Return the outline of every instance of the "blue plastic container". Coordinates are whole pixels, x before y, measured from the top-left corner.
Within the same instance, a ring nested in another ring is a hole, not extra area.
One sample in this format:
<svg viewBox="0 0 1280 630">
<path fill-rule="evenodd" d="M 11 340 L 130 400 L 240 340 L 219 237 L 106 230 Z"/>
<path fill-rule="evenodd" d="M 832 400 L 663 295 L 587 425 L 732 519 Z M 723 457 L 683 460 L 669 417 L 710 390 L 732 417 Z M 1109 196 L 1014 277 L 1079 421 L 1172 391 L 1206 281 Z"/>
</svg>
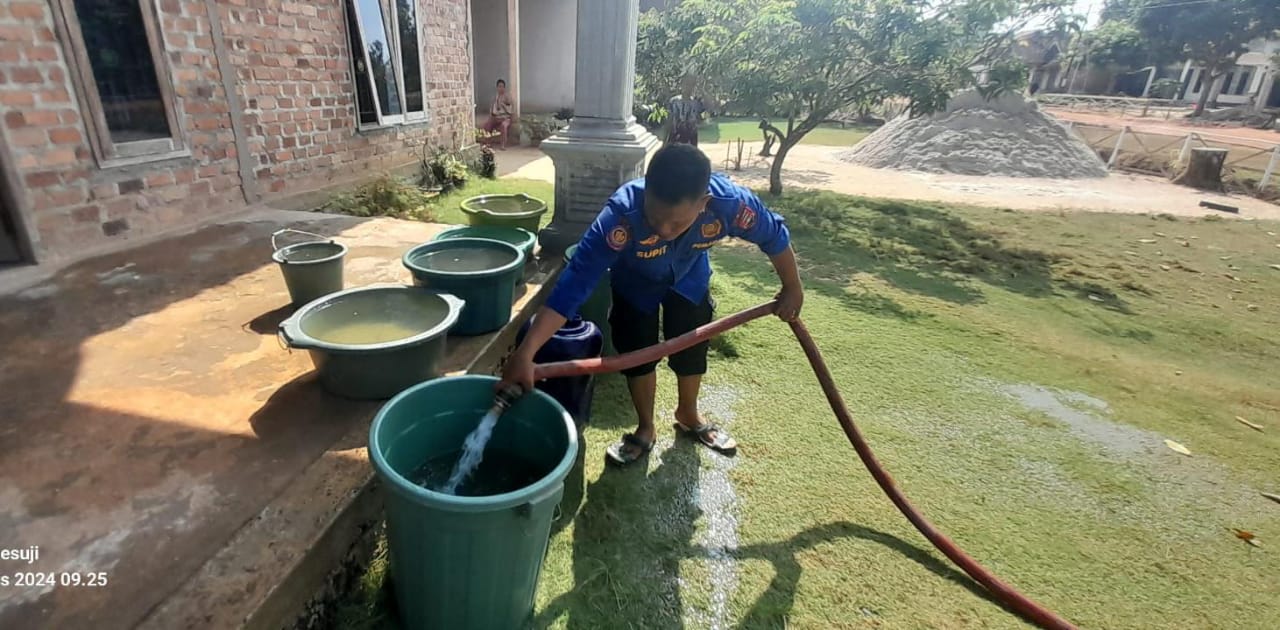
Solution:
<svg viewBox="0 0 1280 630">
<path fill-rule="evenodd" d="M 576 316 L 562 327 L 535 355 L 535 363 L 546 363 L 597 357 L 601 356 L 604 344 L 603 332 L 593 323 Z M 579 427 L 589 423 L 594 387 L 594 378 L 591 374 L 542 380 L 536 384 L 537 389 L 543 391 L 558 402 L 573 416 Z M 531 324 L 530 320 L 524 323 L 517 335 L 517 344 L 523 340 Z"/>
</svg>

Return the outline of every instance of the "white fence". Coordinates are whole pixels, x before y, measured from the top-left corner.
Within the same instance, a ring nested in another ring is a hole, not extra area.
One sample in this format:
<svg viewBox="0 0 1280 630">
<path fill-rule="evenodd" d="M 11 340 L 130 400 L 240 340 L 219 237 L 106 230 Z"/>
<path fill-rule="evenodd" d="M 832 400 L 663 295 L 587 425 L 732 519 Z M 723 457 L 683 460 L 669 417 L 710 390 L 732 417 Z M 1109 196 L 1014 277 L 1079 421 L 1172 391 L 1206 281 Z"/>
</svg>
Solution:
<svg viewBox="0 0 1280 630">
<path fill-rule="evenodd" d="M 1067 126 L 1106 160 L 1109 169 L 1120 169 L 1166 175 L 1186 162 L 1192 148 L 1220 148 L 1228 151 L 1225 169 L 1232 177 L 1261 191 L 1269 187 L 1280 188 L 1280 144 L 1273 144 L 1234 137 L 1192 132 L 1180 136 L 1144 130 L 1134 130 L 1130 125 L 1121 128 L 1066 122 Z"/>
</svg>

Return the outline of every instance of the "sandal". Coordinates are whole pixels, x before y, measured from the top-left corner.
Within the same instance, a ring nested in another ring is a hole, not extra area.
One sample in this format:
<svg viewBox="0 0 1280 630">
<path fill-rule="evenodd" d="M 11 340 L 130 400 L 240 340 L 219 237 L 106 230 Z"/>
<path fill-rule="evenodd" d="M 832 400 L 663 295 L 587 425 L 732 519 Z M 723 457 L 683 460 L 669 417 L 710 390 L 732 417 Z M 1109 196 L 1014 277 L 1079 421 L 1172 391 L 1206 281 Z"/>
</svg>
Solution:
<svg viewBox="0 0 1280 630">
<path fill-rule="evenodd" d="M 609 446 L 606 450 L 607 459 L 615 465 L 624 466 L 635 462 L 647 456 L 653 448 L 655 442 L 642 440 L 632 433 L 625 433 L 619 441 Z"/>
<path fill-rule="evenodd" d="M 737 443 L 725 430 L 712 423 L 705 423 L 697 427 L 689 427 L 677 422 L 673 425 L 679 433 L 690 435 L 709 448 L 720 453 L 731 456 L 737 453 Z M 716 434 L 714 439 L 710 437 L 711 432 Z"/>
</svg>

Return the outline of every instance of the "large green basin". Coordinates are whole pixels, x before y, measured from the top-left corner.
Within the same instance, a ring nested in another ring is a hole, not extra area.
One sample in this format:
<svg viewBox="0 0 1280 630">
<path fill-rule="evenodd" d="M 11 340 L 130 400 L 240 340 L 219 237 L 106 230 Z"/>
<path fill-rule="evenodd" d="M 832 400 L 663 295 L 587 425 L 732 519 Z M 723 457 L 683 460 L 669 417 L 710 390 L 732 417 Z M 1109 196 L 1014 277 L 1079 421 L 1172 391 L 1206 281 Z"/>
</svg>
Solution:
<svg viewBox="0 0 1280 630">
<path fill-rule="evenodd" d="M 505 630 L 523 628 L 531 616 L 537 584 L 555 514 L 579 448 L 576 428 L 570 415 L 551 397 L 535 389 L 517 401 L 498 421 L 483 455 L 498 462 L 515 455 L 531 474 L 529 484 L 504 493 L 485 496 L 454 496 L 425 488 L 411 481 L 424 463 L 457 451 L 493 402 L 496 377 L 469 375 L 432 380 L 412 387 L 387 403 L 375 418 L 370 429 L 369 454 L 385 496 L 390 572 L 402 627 L 479 630 Z"/>
<path fill-rule="evenodd" d="M 450 293 L 464 300 L 466 304 L 452 333 L 459 335 L 479 335 L 499 330 L 510 320 L 516 283 L 523 278 L 524 253 L 511 244 L 496 240 L 472 238 L 457 238 L 425 243 L 414 247 L 404 254 L 402 261 L 412 274 L 415 284 Z M 469 265 L 468 260 L 479 261 Z"/>
<path fill-rule="evenodd" d="M 468 224 L 475 226 L 486 225 L 521 228 L 530 232 L 536 232 L 542 215 L 546 212 L 547 206 L 544 201 L 522 193 L 512 194 L 485 195 L 469 198 L 461 202 L 461 209 L 467 216 Z"/>
<path fill-rule="evenodd" d="M 488 225 L 474 225 L 470 226 L 460 226 L 448 229 L 437 234 L 432 240 L 437 241 L 458 238 L 483 238 L 505 242 L 517 247 L 524 253 L 527 261 L 532 260 L 533 249 L 537 241 L 536 234 L 522 228 Z"/>
<path fill-rule="evenodd" d="M 437 376 L 436 366 L 444 355 L 447 334 L 458 320 L 463 308 L 463 301 L 452 295 L 407 286 L 374 286 L 352 289 L 331 294 L 308 303 L 279 325 L 279 336 L 289 347 L 308 351 L 316 368 L 321 386 L 331 393 L 347 398 L 372 400 L 389 398 L 410 386 Z"/>
</svg>

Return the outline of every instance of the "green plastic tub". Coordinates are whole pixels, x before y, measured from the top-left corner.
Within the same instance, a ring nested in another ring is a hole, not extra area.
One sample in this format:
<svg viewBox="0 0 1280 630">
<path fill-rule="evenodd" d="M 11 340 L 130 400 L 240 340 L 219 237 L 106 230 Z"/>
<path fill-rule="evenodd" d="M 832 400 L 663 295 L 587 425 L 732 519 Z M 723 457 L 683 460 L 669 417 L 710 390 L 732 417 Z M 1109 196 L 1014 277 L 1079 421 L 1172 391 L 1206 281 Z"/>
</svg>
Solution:
<svg viewBox="0 0 1280 630">
<path fill-rule="evenodd" d="M 436 235 L 432 240 L 437 241 L 458 238 L 482 238 L 506 242 L 520 249 L 524 254 L 527 262 L 532 260 L 533 249 L 538 239 L 533 232 L 520 228 L 484 225 L 475 226 L 461 226 L 448 229 Z"/>
<path fill-rule="evenodd" d="M 452 333 L 465 336 L 478 335 L 499 330 L 510 320 L 516 283 L 523 278 L 524 255 L 521 250 L 505 242 L 488 239 L 468 238 L 457 238 L 425 243 L 414 247 L 404 254 L 402 261 L 412 274 L 415 284 L 455 295 L 466 303 Z"/>
<path fill-rule="evenodd" d="M 481 630 L 506 630 L 524 627 L 531 615 L 536 588 L 551 528 L 564 491 L 564 482 L 577 457 L 579 446 L 573 419 L 554 399 L 536 390 L 519 399 L 498 421 L 484 455 L 490 459 L 514 452 L 535 474 L 536 481 L 507 493 L 485 496 L 452 496 L 427 489 L 411 481 L 425 462 L 457 451 L 494 400 L 495 377 L 472 375 L 434 379 L 410 388 L 387 403 L 376 416 L 370 430 L 369 455 L 385 496 L 390 573 L 402 627 Z"/>
<path fill-rule="evenodd" d="M 282 229 L 272 235 L 273 259 L 280 267 L 293 307 L 299 307 L 323 296 L 340 291 L 344 288 L 344 258 L 348 248 L 344 245 L 322 236 L 290 229 Z M 285 234 L 299 234 L 318 239 L 286 246 L 278 245 L 278 238 Z"/>
<path fill-rule="evenodd" d="M 609 314 L 612 302 L 611 295 L 610 273 L 607 269 L 604 275 L 578 311 L 583 319 L 595 323 L 600 329 L 604 336 L 604 355 L 610 355 L 617 354 L 612 342 L 611 327 L 609 321 Z M 576 244 L 569 247 L 564 253 L 564 261 L 567 266 L 578 248 Z"/>
<path fill-rule="evenodd" d="M 461 209 L 467 216 L 468 223 L 473 226 L 496 226 L 520 228 L 536 234 L 541 217 L 547 210 L 546 202 L 523 193 L 513 194 L 486 195 L 469 198 L 461 202 Z"/>
<path fill-rule="evenodd" d="M 396 286 L 373 286 L 340 291 L 308 303 L 279 325 L 279 336 L 289 347 L 308 351 L 316 368 L 320 384 L 326 391 L 345 398 L 368 400 L 387 399 L 412 385 L 438 376 L 437 366 L 444 354 L 447 335 L 462 314 L 463 302 L 454 296 L 414 287 Z"/>
</svg>

